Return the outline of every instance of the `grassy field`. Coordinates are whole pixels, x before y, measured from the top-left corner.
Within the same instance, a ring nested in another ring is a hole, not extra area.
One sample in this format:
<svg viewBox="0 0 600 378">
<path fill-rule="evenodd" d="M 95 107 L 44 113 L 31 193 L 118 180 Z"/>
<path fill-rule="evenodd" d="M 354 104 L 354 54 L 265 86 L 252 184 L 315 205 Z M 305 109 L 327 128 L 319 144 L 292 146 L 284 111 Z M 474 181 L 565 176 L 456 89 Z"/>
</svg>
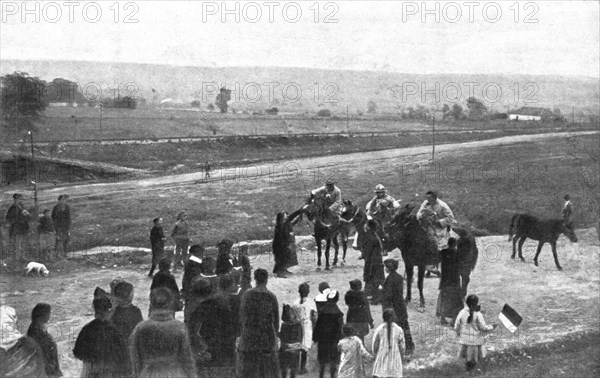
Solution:
<svg viewBox="0 0 600 378">
<path fill-rule="evenodd" d="M 282 210 L 292 211 L 302 205 L 308 190 L 321 185 L 323 176 L 335 175 L 345 196 L 363 206 L 370 199 L 374 185 L 380 182 L 389 188 L 390 194 L 406 202 L 421 202 L 423 193 L 433 188 L 439 191 L 441 197 L 451 205 L 459 221 L 496 234 L 507 234 L 509 220 L 514 211 L 528 211 L 543 217 L 559 217 L 564 194 L 570 192 L 575 210 L 574 218 L 576 228 L 594 226 L 597 218 L 598 158 L 599 135 L 582 137 L 555 138 L 538 142 L 525 142 L 514 144 L 437 153 L 435 166 L 430 164 L 430 155 L 419 155 L 396 161 L 384 160 L 349 161 L 345 164 L 329 167 L 329 171 L 308 171 L 297 177 L 253 178 L 232 180 L 225 177 L 214 182 L 170 187 L 160 189 L 139 187 L 139 190 L 97 195 L 72 200 L 74 218 L 72 234 L 73 248 L 80 249 L 102 245 L 147 246 L 151 219 L 159 215 L 164 217 L 167 231 L 172 225 L 179 210 L 188 210 L 193 241 L 213 244 L 225 235 L 240 240 L 271 238 L 275 214 Z M 297 227 L 297 233 L 306 235 L 312 232 L 303 221 Z M 41 198 L 40 201 L 54 201 L 54 198 Z"/>
</svg>

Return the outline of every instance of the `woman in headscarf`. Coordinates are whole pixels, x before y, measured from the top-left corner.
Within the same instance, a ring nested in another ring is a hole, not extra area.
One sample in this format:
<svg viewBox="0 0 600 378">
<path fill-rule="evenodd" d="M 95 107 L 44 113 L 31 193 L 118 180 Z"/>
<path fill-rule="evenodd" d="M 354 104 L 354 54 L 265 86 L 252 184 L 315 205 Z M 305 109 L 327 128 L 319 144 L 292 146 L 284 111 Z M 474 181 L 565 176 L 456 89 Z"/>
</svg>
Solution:
<svg viewBox="0 0 600 378">
<path fill-rule="evenodd" d="M 17 317 L 14 308 L 6 306 L 0 306 L 0 322 L 1 326 L 0 355 L 0 377 L 16 377 L 20 378 L 29 377 L 33 378 L 42 377 L 46 377 L 44 361 L 42 352 L 39 346 L 32 338 L 21 335 L 17 328 Z"/>
<path fill-rule="evenodd" d="M 113 313 L 111 318 L 115 326 L 121 335 L 125 343 L 127 343 L 128 338 L 137 324 L 143 321 L 141 310 L 136 306 L 132 304 L 132 301 L 134 293 L 134 288 L 132 284 L 123 280 L 115 286 L 115 290 L 116 308 Z"/>
<path fill-rule="evenodd" d="M 381 241 L 377 234 L 378 222 L 372 219 L 366 223 L 363 245 L 364 268 L 363 273 L 363 279 L 365 283 L 365 293 L 372 296 L 373 305 L 379 303 L 380 297 L 379 286 L 382 285 L 385 279 L 382 253 L 383 249 Z"/>
<path fill-rule="evenodd" d="M 281 212 L 277 214 L 273 241 L 272 245 L 275 262 L 273 273 L 282 278 L 286 278 L 291 273 L 286 269 L 298 264 L 295 248 L 295 239 L 293 231 L 293 227 L 301 218 L 303 210 L 302 208 L 288 216 L 287 212 Z"/>
<path fill-rule="evenodd" d="M 183 323 L 175 319 L 172 309 L 174 299 L 170 290 L 162 287 L 152 291 L 150 296 L 152 311 L 149 319 L 138 324 L 133 331 L 130 339 L 129 350 L 134 376 L 148 378 L 153 377 L 158 378 L 181 377 L 197 377 L 194 360 L 186 327 Z"/>
<path fill-rule="evenodd" d="M 44 360 L 46 374 L 50 377 L 60 377 L 63 375 L 60 369 L 57 350 L 57 345 L 47 330 L 46 327 L 51 315 L 51 306 L 46 303 L 38 303 L 31 312 L 31 324 L 26 335 L 28 336 L 37 342 L 41 349 Z"/>
<path fill-rule="evenodd" d="M 83 362 L 82 378 L 117 377 L 127 376 L 129 373 L 129 363 L 126 345 L 122 339 L 120 334 L 110 319 L 110 312 L 112 305 L 110 301 L 107 297 L 101 297 L 93 300 L 93 305 L 96 318 L 82 328 L 77 338 L 73 352 L 74 356 Z"/>
</svg>

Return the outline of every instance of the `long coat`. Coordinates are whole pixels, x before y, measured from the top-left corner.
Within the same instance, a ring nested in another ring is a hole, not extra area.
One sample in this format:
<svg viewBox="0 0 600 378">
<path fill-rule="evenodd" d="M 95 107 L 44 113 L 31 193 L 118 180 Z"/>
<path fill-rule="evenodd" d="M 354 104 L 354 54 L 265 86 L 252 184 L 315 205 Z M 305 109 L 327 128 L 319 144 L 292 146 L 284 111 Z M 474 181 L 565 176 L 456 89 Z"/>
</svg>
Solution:
<svg viewBox="0 0 600 378">
<path fill-rule="evenodd" d="M 81 377 L 107 377 L 120 376 L 128 374 L 130 369 L 129 362 L 127 355 L 127 348 L 119 332 L 111 321 L 106 321 L 95 319 L 82 328 L 77 338 L 73 352 L 74 356 L 78 359 L 84 361 L 84 369 Z"/>
<path fill-rule="evenodd" d="M 164 254 L 164 242 L 165 236 L 163 227 L 158 226 L 154 225 L 150 233 L 150 238 L 152 253 L 152 264 L 158 264 L 160 260 Z"/>
<path fill-rule="evenodd" d="M 53 338 L 43 326 L 32 323 L 28 329 L 27 336 L 35 340 L 40 347 L 44 360 L 46 374 L 51 377 L 58 377 L 63 375 L 60 369 L 59 365 L 57 345 Z"/>
<path fill-rule="evenodd" d="M 441 269 L 442 269 L 439 287 L 440 292 L 438 298 L 438 302 L 436 310 L 436 316 L 455 318 L 463 307 L 463 303 L 461 295 L 460 274 L 460 263 L 458 259 L 458 252 L 448 248 L 440 251 Z"/>
<path fill-rule="evenodd" d="M 151 378 L 165 378 L 196 377 L 195 364 L 186 327 L 182 322 L 175 320 L 169 310 L 154 310 L 149 319 L 137 325 L 131 336 L 129 350 L 133 371 L 136 377 Z"/>
<path fill-rule="evenodd" d="M 403 295 L 403 278 L 395 271 L 391 271 L 383 284 L 382 297 L 382 305 L 383 309 L 388 308 L 393 308 L 397 319 L 396 323 L 403 329 L 406 342 L 406 347 L 408 351 L 413 351 L 414 346 L 408 321 L 408 315 L 405 301 Z"/>
<path fill-rule="evenodd" d="M 364 234 L 363 245 L 363 251 L 364 262 L 363 279 L 366 284 L 370 284 L 376 288 L 385 280 L 382 252 L 382 245 L 378 236 L 372 232 L 367 232 Z"/>
<path fill-rule="evenodd" d="M 293 227 L 300 219 L 303 210 L 300 209 L 288 216 L 288 218 L 280 224 L 276 225 L 272 245 L 275 262 L 274 273 L 278 273 L 298 264 L 298 260 L 295 250 L 295 240 L 293 232 Z"/>
</svg>

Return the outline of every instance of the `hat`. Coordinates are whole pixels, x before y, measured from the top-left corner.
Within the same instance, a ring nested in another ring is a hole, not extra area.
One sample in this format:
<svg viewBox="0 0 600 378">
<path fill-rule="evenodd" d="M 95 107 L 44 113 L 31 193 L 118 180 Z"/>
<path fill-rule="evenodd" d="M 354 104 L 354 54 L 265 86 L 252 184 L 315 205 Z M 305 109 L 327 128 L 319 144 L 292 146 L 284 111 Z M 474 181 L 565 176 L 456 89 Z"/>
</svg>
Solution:
<svg viewBox="0 0 600 378">
<path fill-rule="evenodd" d="M 230 239 L 226 238 L 223 238 L 216 246 L 218 247 L 222 245 L 225 245 L 227 249 L 229 249 L 233 246 L 234 242 Z"/>
<path fill-rule="evenodd" d="M 391 270 L 396 271 L 398 268 L 398 261 L 392 258 L 389 258 L 384 261 L 385 268 L 386 267 Z"/>
<path fill-rule="evenodd" d="M 18 198 L 22 199 L 23 197 L 23 195 L 19 193 L 15 193 L 14 195 L 13 193 L 13 199 L 20 199 Z"/>
<path fill-rule="evenodd" d="M 324 281 L 324 282 L 319 283 L 318 288 L 319 292 L 323 293 L 325 289 L 329 289 L 330 287 L 328 283 Z"/>
<path fill-rule="evenodd" d="M 336 182 L 332 179 L 328 179 L 325 181 L 325 185 L 334 185 L 335 183 Z"/>
<path fill-rule="evenodd" d="M 204 251 L 204 247 L 201 245 L 197 244 L 190 246 L 189 253 L 192 254 L 202 254 Z"/>
<path fill-rule="evenodd" d="M 385 187 L 381 184 L 378 184 L 375 188 L 374 192 L 376 193 L 385 192 L 387 191 Z"/>
<path fill-rule="evenodd" d="M 59 196 L 58 199 L 59 200 L 63 199 L 67 199 L 70 197 L 66 194 L 63 194 Z"/>
</svg>

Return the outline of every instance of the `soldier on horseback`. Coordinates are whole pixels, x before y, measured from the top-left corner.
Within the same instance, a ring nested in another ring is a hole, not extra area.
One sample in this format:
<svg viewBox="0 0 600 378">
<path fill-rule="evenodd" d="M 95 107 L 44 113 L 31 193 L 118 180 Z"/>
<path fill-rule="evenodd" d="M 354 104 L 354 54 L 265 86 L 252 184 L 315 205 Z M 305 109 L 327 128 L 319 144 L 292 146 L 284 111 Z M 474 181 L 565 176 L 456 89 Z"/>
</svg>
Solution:
<svg viewBox="0 0 600 378">
<path fill-rule="evenodd" d="M 388 239 L 384 231 L 384 225 L 388 224 L 392 219 L 396 210 L 400 207 L 400 203 L 388 194 L 387 195 L 387 190 L 382 184 L 378 184 L 375 188 L 375 196 L 366 204 L 366 209 L 367 219 L 376 219 L 379 225 L 377 233 L 383 242 Z"/>
<path fill-rule="evenodd" d="M 341 215 L 342 210 L 343 206 L 342 200 L 341 191 L 335 184 L 334 180 L 329 179 L 324 182 L 325 185 L 319 188 L 312 190 L 311 193 L 314 196 L 322 196 L 332 212 L 337 215 Z"/>
<path fill-rule="evenodd" d="M 451 225 L 455 223 L 453 212 L 445 202 L 439 199 L 436 192 L 429 190 L 426 194 L 426 199 L 422 204 L 417 213 L 417 218 L 428 233 L 435 241 L 438 246 L 438 250 L 444 248 L 450 236 L 459 237 L 451 231 Z M 433 273 L 439 276 L 439 272 L 437 268 L 437 259 L 432 259 L 436 262 L 427 266 L 427 276 Z"/>
</svg>

